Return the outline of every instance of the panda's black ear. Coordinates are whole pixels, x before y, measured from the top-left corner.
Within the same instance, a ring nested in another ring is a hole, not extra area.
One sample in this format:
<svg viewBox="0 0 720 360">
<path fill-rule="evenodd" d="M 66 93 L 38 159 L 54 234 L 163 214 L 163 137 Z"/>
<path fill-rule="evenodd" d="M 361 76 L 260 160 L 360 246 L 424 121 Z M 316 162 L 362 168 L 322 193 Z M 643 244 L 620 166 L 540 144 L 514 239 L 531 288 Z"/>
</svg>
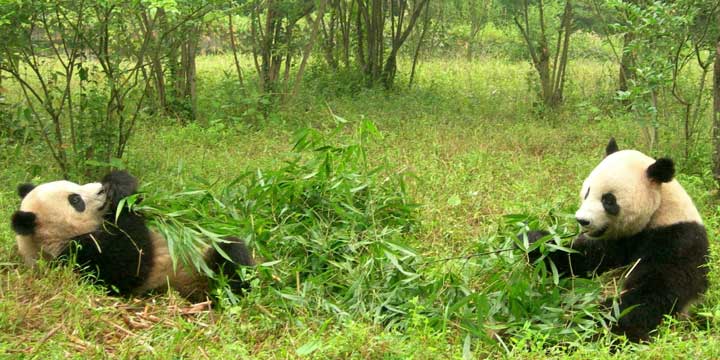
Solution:
<svg viewBox="0 0 720 360">
<path fill-rule="evenodd" d="M 611 137 L 607 145 L 605 150 L 606 152 L 606 156 L 607 156 L 615 152 L 619 151 L 619 148 L 614 137 Z"/>
<path fill-rule="evenodd" d="M 28 235 L 32 234 L 35 230 L 36 226 L 36 217 L 35 213 L 22 211 L 19 210 L 14 213 L 12 217 L 12 227 L 15 232 L 20 235 Z"/>
<path fill-rule="evenodd" d="M 653 181 L 660 183 L 670 182 L 673 179 L 675 172 L 674 162 L 669 158 L 660 158 L 654 163 L 648 167 L 647 172 L 648 177 Z"/>
<path fill-rule="evenodd" d="M 18 185 L 17 190 L 18 194 L 22 200 L 30 191 L 32 191 L 35 187 L 36 186 L 30 183 L 26 183 Z"/>
<path fill-rule="evenodd" d="M 138 180 L 126 171 L 112 171 L 103 178 L 101 182 L 106 193 L 111 202 L 115 205 L 122 199 L 137 192 L 138 184 Z"/>
</svg>

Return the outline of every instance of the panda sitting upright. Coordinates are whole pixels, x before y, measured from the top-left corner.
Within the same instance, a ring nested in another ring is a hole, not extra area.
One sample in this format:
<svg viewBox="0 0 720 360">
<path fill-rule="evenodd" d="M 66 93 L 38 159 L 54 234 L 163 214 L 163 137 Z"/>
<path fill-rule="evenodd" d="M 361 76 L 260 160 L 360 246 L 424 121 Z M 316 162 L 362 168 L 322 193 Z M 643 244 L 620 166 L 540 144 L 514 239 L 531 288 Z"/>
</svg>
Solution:
<svg viewBox="0 0 720 360">
<path fill-rule="evenodd" d="M 606 148 L 606 157 L 590 174 L 583 184 L 580 194 L 582 203 L 575 215 L 584 232 L 570 244 L 575 253 L 556 251 L 548 255 L 562 275 L 587 277 L 620 267 L 630 266 L 618 301 L 620 311 L 636 305 L 614 325 L 612 332 L 626 335 L 632 342 L 649 340 L 649 333 L 657 327 L 666 314 L 673 315 L 683 311 L 708 289 L 707 273 L 708 243 L 706 231 L 700 216 L 690 197 L 679 183 L 673 179 L 675 170 L 671 159 L 665 158 L 655 160 L 635 150 L 619 151 L 615 140 L 611 139 Z M 533 243 L 549 233 L 540 231 L 528 232 L 528 240 Z M 537 249 L 529 253 L 532 262 L 541 255 Z M 610 299 L 605 305 L 612 304 Z"/>
<path fill-rule="evenodd" d="M 73 255 L 82 271 L 91 273 L 98 282 L 106 285 L 111 292 L 121 295 L 140 294 L 169 286 L 178 290 L 181 295 L 190 299 L 201 299 L 208 294 L 211 284 L 209 278 L 180 263 L 177 270 L 173 269 L 167 242 L 159 233 L 150 230 L 142 216 L 123 207 L 116 221 L 116 210 L 120 200 L 137 192 L 138 181 L 126 171 L 112 171 L 99 182 L 81 185 L 66 181 L 56 181 L 39 185 L 23 184 L 18 187 L 18 192 L 22 200 L 20 208 L 12 217 L 12 227 L 17 234 L 16 238 L 19 251 L 27 264 L 32 266 L 40 257 L 50 260 Z M 239 277 L 236 272 L 237 266 L 250 266 L 255 263 L 244 243 L 237 238 L 227 238 L 227 242 L 219 244 L 231 261 L 227 260 L 211 246 L 206 250 L 205 260 L 212 271 L 224 271 L 233 289 L 241 291 L 248 286 Z"/>
</svg>

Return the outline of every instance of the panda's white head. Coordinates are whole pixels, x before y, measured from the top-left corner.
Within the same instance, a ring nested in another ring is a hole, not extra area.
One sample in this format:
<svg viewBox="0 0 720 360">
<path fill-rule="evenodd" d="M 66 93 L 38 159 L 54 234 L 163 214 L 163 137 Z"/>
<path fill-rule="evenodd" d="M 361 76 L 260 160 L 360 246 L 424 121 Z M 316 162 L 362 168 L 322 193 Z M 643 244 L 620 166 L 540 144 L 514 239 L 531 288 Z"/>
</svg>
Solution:
<svg viewBox="0 0 720 360">
<path fill-rule="evenodd" d="M 619 151 L 615 140 L 611 139 L 606 148 L 606 157 L 590 174 L 584 182 L 580 193 L 581 205 L 574 216 L 589 238 L 606 238 L 610 239 L 634 235 L 647 228 L 660 210 L 664 195 L 663 187 L 672 182 L 674 192 L 681 192 L 678 196 L 687 196 L 682 188 L 673 179 L 675 171 L 673 161 L 668 158 L 654 159 L 636 150 L 625 150 Z M 670 206 L 663 206 L 663 212 L 672 211 Z M 667 200 L 674 200 L 675 195 L 671 193 Z M 677 207 L 677 204 L 666 204 Z M 694 208 L 691 201 L 689 206 Z"/>
<path fill-rule="evenodd" d="M 18 186 L 18 194 L 22 199 L 19 210 L 14 213 L 11 221 L 20 253 L 28 264 L 32 264 L 41 256 L 48 258 L 57 258 L 73 238 L 95 231 L 102 226 L 109 209 L 114 209 L 120 199 L 135 192 L 137 181 L 125 172 L 117 171 L 109 173 L 102 181 L 81 185 L 68 181 L 57 181 L 45 183 L 39 185 L 25 184 Z"/>
</svg>

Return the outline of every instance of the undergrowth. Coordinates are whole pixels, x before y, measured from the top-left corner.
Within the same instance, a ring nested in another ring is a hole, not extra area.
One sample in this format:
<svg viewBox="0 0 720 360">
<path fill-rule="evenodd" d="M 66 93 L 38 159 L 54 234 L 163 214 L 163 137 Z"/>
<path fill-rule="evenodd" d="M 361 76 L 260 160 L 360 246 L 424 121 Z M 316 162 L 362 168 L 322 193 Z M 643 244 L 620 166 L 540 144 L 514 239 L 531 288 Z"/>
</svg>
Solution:
<svg viewBox="0 0 720 360">
<path fill-rule="evenodd" d="M 134 209 L 149 216 L 153 224 L 168 240 L 173 258 L 193 265 L 213 276 L 202 260 L 203 249 L 210 245 L 221 251 L 218 245 L 225 236 L 237 236 L 245 240 L 261 261 L 257 267 L 241 269 L 242 275 L 251 279 L 253 290 L 242 299 L 221 286 L 216 291 L 225 307 L 255 305 L 287 320 L 309 315 L 335 318 L 341 321 L 363 319 L 393 330 L 407 331 L 421 326 L 431 332 L 457 331 L 467 337 L 478 338 L 509 351 L 542 332 L 543 343 L 572 345 L 598 336 L 614 318 L 598 309 L 602 289 L 597 281 L 582 279 L 561 279 L 556 269 L 527 263 L 525 252 L 539 247 L 541 252 L 569 250 L 561 245 L 561 239 L 570 239 L 578 232 L 560 217 L 550 216 L 554 223 L 548 224 L 553 234 L 532 245 L 527 244 L 526 232 L 542 226 L 538 218 L 525 215 L 508 215 L 498 234 L 477 241 L 477 251 L 466 256 L 445 258 L 422 254 L 412 246 L 413 229 L 417 226 L 417 204 L 407 194 L 405 178 L 412 175 L 397 171 L 381 159 L 370 160 L 367 145 L 382 136 L 374 124 L 367 119 L 351 125 L 338 117 L 338 126 L 327 134 L 307 127 L 296 134 L 292 149 L 279 167 L 245 172 L 230 182 L 199 180 L 187 190 L 177 193 L 141 194 L 142 202 L 136 197 L 125 199 Z"/>
<path fill-rule="evenodd" d="M 528 264 L 522 234 L 539 228 L 554 234 L 537 244 L 542 252 L 559 251 L 577 233 L 576 224 L 563 214 L 573 212 L 582 178 L 594 168 L 610 135 L 629 148 L 677 159 L 680 180 L 702 213 L 710 239 L 717 239 L 718 222 L 717 188 L 707 165 L 712 145 L 706 136 L 697 137 L 698 152 L 683 160 L 676 122 L 662 127 L 660 145 L 653 153 L 641 136 L 640 124 L 614 103 L 616 64 L 583 59 L 570 64 L 565 108 L 539 119 L 529 87 L 530 64 L 487 59 L 482 61 L 439 59 L 420 62 L 414 87 L 392 91 L 356 88 L 345 76 L 308 69 L 308 88 L 286 107 L 266 119 L 252 97 L 238 103 L 241 92 L 222 71 L 233 68 L 231 56 L 198 57 L 198 90 L 201 121 L 181 126 L 174 119 L 157 117 L 139 123 L 123 162 L 142 181 L 144 194 L 127 202 L 153 219 L 152 226 L 168 235 L 176 260 L 193 263 L 198 249 L 217 243 L 223 235 L 240 236 L 250 244 L 261 266 L 241 269 L 254 288 L 243 298 L 219 290 L 220 311 L 207 304 L 190 304 L 173 292 L 128 299 L 107 296 L 66 269 L 28 268 L 21 264 L 10 226 L 0 227 L 0 334 L 0 356 L 47 358 L 78 357 L 226 358 L 414 358 L 419 359 L 495 357 L 528 358 L 720 358 L 717 328 L 720 323 L 717 259 L 710 260 L 710 289 L 689 320 L 666 318 L 651 344 L 624 344 L 605 329 L 617 315 L 597 306 L 615 291 L 611 278 L 563 279 L 543 264 Z M 7 220 L 18 205 L 15 183 L 55 181 L 62 176 L 40 139 L 15 130 L 24 128 L 11 116 L 0 140 L 0 180 L 7 185 L 0 195 L 0 214 Z M 347 118 L 375 121 L 346 121 L 326 116 L 328 109 Z"/>
</svg>

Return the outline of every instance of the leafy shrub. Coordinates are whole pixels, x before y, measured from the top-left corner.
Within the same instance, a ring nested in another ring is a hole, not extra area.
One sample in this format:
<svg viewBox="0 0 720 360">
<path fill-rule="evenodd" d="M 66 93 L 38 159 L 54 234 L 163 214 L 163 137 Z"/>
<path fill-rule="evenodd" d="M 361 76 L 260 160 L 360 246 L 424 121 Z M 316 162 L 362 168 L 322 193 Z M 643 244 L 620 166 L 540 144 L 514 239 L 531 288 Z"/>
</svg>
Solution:
<svg viewBox="0 0 720 360">
<path fill-rule="evenodd" d="M 516 61 L 522 61 L 528 58 L 528 54 L 527 49 L 523 42 L 516 29 L 506 26 L 497 25 L 491 22 L 486 25 L 481 31 L 478 37 L 479 44 L 476 47 L 479 53 L 494 57 Z"/>
<path fill-rule="evenodd" d="M 402 174 L 397 174 L 381 161 L 371 161 L 365 145 L 380 134 L 372 122 L 363 121 L 348 135 L 342 125 L 327 135 L 312 129 L 301 130 L 296 136 L 294 148 L 280 168 L 246 172 L 230 183 L 216 185 L 203 180 L 195 189 L 172 195 L 147 195 L 142 204 L 135 204 L 138 198 L 129 198 L 135 209 L 150 215 L 156 228 L 167 237 L 174 259 L 192 263 L 203 271 L 210 272 L 202 263 L 200 250 L 208 244 L 215 246 L 227 235 L 241 236 L 263 261 L 255 269 L 243 269 L 244 276 L 251 276 L 254 290 L 241 300 L 230 293 L 222 294 L 227 304 L 253 304 L 274 316 L 294 318 L 296 314 L 322 314 L 346 318 L 364 318 L 390 327 L 412 331 L 459 331 L 492 343 L 522 342 L 539 333 L 547 344 L 568 343 L 593 336 L 612 318 L 599 312 L 600 284 L 592 279 L 560 279 L 556 271 L 541 264 L 527 268 L 523 249 L 539 248 L 544 253 L 566 249 L 554 242 L 575 236 L 573 229 L 552 216 L 551 236 L 531 246 L 522 242 L 524 232 L 539 227 L 539 220 L 523 215 L 509 216 L 497 235 L 478 242 L 476 253 L 461 257 L 438 258 L 421 255 L 409 244 L 416 222 L 416 206 L 407 196 Z"/>
<path fill-rule="evenodd" d="M 600 61 L 615 61 L 615 56 L 613 50 L 606 40 L 595 33 L 580 30 L 573 33 L 572 36 L 571 45 L 569 49 L 569 55 L 571 59 L 592 59 Z"/>
<path fill-rule="evenodd" d="M 217 184 L 201 183 L 201 189 L 170 195 L 149 196 L 134 209 L 149 214 L 158 230 L 168 238 L 174 258 L 192 263 L 208 273 L 201 260 L 201 250 L 207 242 L 215 246 L 225 234 L 243 237 L 267 263 L 258 268 L 258 276 L 262 284 L 272 284 L 274 294 L 292 302 L 305 303 L 313 296 L 325 303 L 352 301 L 343 297 L 353 290 L 363 296 L 371 296 L 370 286 L 387 281 L 393 277 L 405 278 L 402 261 L 417 255 L 403 243 L 402 235 L 411 229 L 415 221 L 415 207 L 406 196 L 403 175 L 391 173 L 385 165 L 372 166 L 365 149 L 365 141 L 380 134 L 371 122 L 365 121 L 360 124 L 351 144 L 332 145 L 327 139 L 340 135 L 341 127 L 328 137 L 315 130 L 305 130 L 298 133 L 293 150 L 283 166 L 277 169 L 249 171 L 216 191 Z"/>
<path fill-rule="evenodd" d="M 550 217 L 552 224 L 546 229 L 551 234 L 532 244 L 527 243 L 526 233 L 541 227 L 538 218 L 525 215 L 506 215 L 508 229 L 504 238 L 507 247 L 513 240 L 515 245 L 524 249 L 528 252 L 538 248 L 542 255 L 530 268 L 520 267 L 520 271 L 514 271 L 500 277 L 501 281 L 492 293 L 499 292 L 500 296 L 496 301 L 507 305 L 494 315 L 505 323 L 499 328 L 512 335 L 516 342 L 538 339 L 537 335 L 542 334 L 542 340 L 548 344 L 562 344 L 569 345 L 578 344 L 577 340 L 586 340 L 597 335 L 600 330 L 615 319 L 617 314 L 607 314 L 600 310 L 600 302 L 602 298 L 615 295 L 612 288 L 603 289 L 602 283 L 592 279 L 574 278 L 560 278 L 554 265 L 546 266 L 542 259 L 550 252 L 559 251 L 571 251 L 568 245 L 577 235 L 577 226 L 552 213 Z M 505 301 L 500 301 L 501 297 L 506 297 Z"/>
<path fill-rule="evenodd" d="M 0 137 L 5 141 L 13 143 L 15 142 L 24 143 L 32 139 L 32 132 L 30 128 L 31 124 L 32 116 L 30 109 L 15 105 L 4 104 L 2 96 L 0 96 Z"/>
<path fill-rule="evenodd" d="M 203 116 L 209 124 L 224 123 L 228 125 L 233 124 L 244 124 L 255 125 L 263 123 L 272 109 L 272 100 L 270 95 L 261 93 L 252 86 L 242 86 L 238 83 L 236 75 L 226 70 L 205 75 L 210 81 L 199 82 L 200 91 L 214 94 L 210 97 L 202 97 L 198 99 L 199 107 L 203 109 Z"/>
<path fill-rule="evenodd" d="M 308 88 L 312 89 L 312 93 L 317 94 L 318 97 L 331 98 L 341 95 L 353 95 L 358 93 L 367 89 L 366 80 L 363 74 L 354 69 L 340 68 L 334 70 L 322 63 L 318 62 L 310 62 L 308 67 L 305 73 L 303 81 Z"/>
</svg>

